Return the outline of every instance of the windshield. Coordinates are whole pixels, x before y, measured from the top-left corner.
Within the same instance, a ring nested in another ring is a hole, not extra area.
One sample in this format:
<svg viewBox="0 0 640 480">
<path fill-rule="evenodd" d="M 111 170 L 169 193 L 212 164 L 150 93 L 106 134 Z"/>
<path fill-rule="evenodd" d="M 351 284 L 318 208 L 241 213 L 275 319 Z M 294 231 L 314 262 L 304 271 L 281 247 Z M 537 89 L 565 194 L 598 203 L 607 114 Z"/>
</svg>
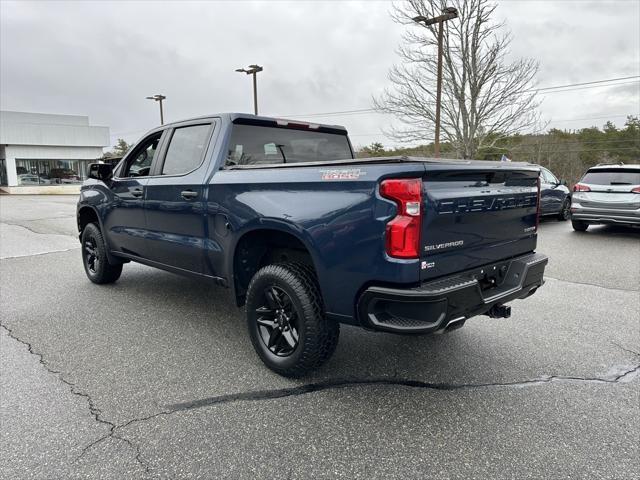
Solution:
<svg viewBox="0 0 640 480">
<path fill-rule="evenodd" d="M 597 185 L 640 185 L 640 169 L 611 168 L 613 169 L 596 169 L 588 171 L 582 180 L 582 183 Z"/>
<path fill-rule="evenodd" d="M 329 133 L 307 130 L 251 125 L 234 125 L 228 149 L 226 165 L 256 165 L 326 161 L 352 159 L 353 155 L 346 134 Z"/>
</svg>

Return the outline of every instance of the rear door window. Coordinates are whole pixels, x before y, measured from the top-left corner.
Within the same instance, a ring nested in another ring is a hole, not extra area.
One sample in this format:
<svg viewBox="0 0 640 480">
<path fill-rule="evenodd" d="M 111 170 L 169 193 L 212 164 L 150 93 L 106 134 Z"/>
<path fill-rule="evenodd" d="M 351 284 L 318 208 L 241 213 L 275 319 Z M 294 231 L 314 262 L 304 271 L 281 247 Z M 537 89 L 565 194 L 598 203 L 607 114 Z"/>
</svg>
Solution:
<svg viewBox="0 0 640 480">
<path fill-rule="evenodd" d="M 205 124 L 201 125 L 194 125 L 176 128 L 173 132 L 167 149 L 161 174 L 164 175 L 177 175 L 189 173 L 197 168 L 201 165 L 208 142 L 211 129 L 211 124 Z"/>
<path fill-rule="evenodd" d="M 587 172 L 581 182 L 583 183 L 595 185 L 640 185 L 640 169 L 622 168 L 610 168 L 612 169 L 599 168 Z"/>
</svg>

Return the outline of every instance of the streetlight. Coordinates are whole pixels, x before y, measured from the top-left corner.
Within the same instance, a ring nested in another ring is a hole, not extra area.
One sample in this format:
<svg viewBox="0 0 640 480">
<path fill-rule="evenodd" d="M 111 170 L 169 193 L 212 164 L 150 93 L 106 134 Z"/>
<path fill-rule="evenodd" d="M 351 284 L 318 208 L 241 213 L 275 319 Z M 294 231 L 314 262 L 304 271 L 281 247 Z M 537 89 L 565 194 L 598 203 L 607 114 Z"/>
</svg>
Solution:
<svg viewBox="0 0 640 480">
<path fill-rule="evenodd" d="M 154 100 L 159 102 L 160 110 L 160 115 L 161 125 L 165 124 L 164 123 L 163 114 L 163 106 L 162 102 L 166 99 L 166 96 L 160 94 L 156 94 L 156 95 L 146 97 L 146 99 Z"/>
<path fill-rule="evenodd" d="M 257 78 L 256 73 L 263 71 L 263 67 L 258 65 L 253 65 L 249 65 L 248 69 L 240 68 L 235 70 L 236 72 L 245 73 L 248 75 L 253 75 L 253 84 L 254 106 L 254 111 L 255 115 L 258 115 L 257 90 Z"/>
<path fill-rule="evenodd" d="M 452 7 L 447 7 L 442 10 L 442 15 L 430 19 L 423 16 L 417 16 L 412 19 L 417 23 L 423 23 L 426 27 L 438 23 L 438 52 L 437 75 L 436 111 L 435 127 L 434 156 L 440 158 L 440 119 L 441 101 L 442 79 L 442 61 L 443 39 L 443 22 L 459 17 L 456 9 Z"/>
</svg>

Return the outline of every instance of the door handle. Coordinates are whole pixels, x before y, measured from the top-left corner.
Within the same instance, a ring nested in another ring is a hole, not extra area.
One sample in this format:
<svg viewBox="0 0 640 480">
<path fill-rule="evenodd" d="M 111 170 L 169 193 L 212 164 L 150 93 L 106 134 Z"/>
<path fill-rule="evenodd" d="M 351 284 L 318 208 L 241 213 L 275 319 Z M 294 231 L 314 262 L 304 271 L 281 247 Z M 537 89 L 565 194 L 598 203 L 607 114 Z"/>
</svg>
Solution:
<svg viewBox="0 0 640 480">
<path fill-rule="evenodd" d="M 186 190 L 181 192 L 181 197 L 186 200 L 188 200 L 196 198 L 198 195 L 198 193 L 194 191 L 190 190 Z"/>
<path fill-rule="evenodd" d="M 131 194 L 135 197 L 139 197 L 143 196 L 144 191 L 140 188 L 136 188 L 136 189 L 131 190 Z"/>
</svg>

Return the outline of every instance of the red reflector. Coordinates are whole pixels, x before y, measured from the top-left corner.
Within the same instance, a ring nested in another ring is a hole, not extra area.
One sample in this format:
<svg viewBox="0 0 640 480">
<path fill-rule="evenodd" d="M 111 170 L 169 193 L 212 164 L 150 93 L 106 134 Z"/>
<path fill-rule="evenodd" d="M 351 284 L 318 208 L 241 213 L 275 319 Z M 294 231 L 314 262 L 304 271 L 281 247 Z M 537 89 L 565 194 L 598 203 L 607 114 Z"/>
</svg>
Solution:
<svg viewBox="0 0 640 480">
<path fill-rule="evenodd" d="M 591 191 L 589 187 L 588 186 L 583 184 L 578 183 L 574 185 L 573 190 L 575 192 L 589 192 Z"/>
<path fill-rule="evenodd" d="M 422 179 L 388 179 L 383 181 L 380 186 L 380 192 L 382 196 L 394 200 L 398 206 L 397 216 L 386 225 L 386 250 L 388 255 L 397 258 L 418 258 L 420 249 L 421 211 L 421 203 Z"/>
<path fill-rule="evenodd" d="M 640 194 L 640 187 L 636 187 L 631 190 L 632 193 L 636 193 Z"/>
</svg>

